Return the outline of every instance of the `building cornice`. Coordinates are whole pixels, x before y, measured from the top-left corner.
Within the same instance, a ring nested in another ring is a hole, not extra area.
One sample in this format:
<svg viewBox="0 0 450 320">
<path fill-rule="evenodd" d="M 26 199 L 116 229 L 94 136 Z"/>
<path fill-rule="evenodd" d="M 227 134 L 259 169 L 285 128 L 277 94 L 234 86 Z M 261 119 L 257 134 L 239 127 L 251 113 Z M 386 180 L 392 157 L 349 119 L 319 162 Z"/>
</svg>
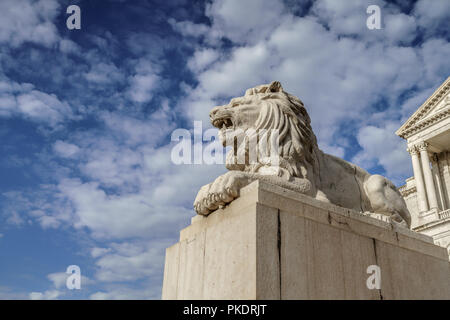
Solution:
<svg viewBox="0 0 450 320">
<path fill-rule="evenodd" d="M 444 82 L 414 113 L 396 132 L 397 135 L 405 139 L 406 139 L 422 129 L 440 121 L 450 115 L 450 109 L 445 109 L 426 119 L 423 119 L 424 116 L 450 92 L 450 76 Z"/>
<path fill-rule="evenodd" d="M 398 188 L 398 189 L 401 194 L 404 198 L 410 195 L 411 194 L 416 193 L 417 191 L 415 186 L 413 186 L 409 188 L 408 189 L 406 185 L 404 185 Z"/>
<path fill-rule="evenodd" d="M 450 108 L 442 111 L 431 117 L 419 122 L 413 126 L 403 131 L 401 135 L 399 133 L 398 135 L 403 138 L 406 139 L 425 128 L 429 127 L 434 124 L 447 117 L 450 116 Z"/>
<path fill-rule="evenodd" d="M 450 223 L 450 217 L 442 219 L 441 219 L 430 222 L 416 227 L 412 229 L 413 231 L 418 232 L 422 232 L 429 229 L 433 228 L 439 225 L 444 224 Z"/>
</svg>

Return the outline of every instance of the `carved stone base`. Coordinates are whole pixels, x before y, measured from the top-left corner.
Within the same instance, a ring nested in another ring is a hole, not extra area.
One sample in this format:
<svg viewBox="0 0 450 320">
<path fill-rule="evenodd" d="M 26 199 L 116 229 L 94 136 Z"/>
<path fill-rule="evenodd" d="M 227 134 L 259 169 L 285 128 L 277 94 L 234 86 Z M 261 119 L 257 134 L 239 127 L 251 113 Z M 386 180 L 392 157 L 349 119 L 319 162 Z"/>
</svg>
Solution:
<svg viewBox="0 0 450 320">
<path fill-rule="evenodd" d="M 167 299 L 450 299 L 450 266 L 447 250 L 433 244 L 432 238 L 403 228 L 394 229 L 389 223 L 301 195 L 279 187 L 257 181 L 241 190 L 241 196 L 225 208 L 215 211 L 207 217 L 197 216 L 192 219 L 192 224 L 180 232 L 180 241 L 166 250 L 166 257 L 162 298 Z M 381 272 L 381 289 L 368 289 L 366 282 L 371 275 L 366 272 L 370 265 L 379 265 Z"/>
</svg>

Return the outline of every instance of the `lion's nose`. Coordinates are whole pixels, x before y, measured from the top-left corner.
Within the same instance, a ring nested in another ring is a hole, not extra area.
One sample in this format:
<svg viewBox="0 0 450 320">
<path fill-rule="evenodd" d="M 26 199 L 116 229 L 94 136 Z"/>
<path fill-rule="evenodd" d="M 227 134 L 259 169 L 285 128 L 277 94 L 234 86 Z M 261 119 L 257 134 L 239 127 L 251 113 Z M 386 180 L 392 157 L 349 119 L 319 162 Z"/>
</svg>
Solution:
<svg viewBox="0 0 450 320">
<path fill-rule="evenodd" d="M 218 106 L 216 107 L 214 107 L 210 112 L 210 119 L 214 119 L 216 114 L 219 110 L 222 107 Z"/>
</svg>

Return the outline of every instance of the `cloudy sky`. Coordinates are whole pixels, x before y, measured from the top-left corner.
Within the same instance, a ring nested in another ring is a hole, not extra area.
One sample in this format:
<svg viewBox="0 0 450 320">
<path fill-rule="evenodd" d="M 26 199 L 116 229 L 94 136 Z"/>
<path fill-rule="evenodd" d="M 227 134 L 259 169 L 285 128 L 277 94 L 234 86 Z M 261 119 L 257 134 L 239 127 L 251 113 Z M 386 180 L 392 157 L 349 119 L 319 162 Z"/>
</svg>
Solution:
<svg viewBox="0 0 450 320">
<path fill-rule="evenodd" d="M 223 165 L 174 165 L 171 160 L 171 133 L 177 128 L 193 129 L 193 121 L 203 121 L 203 130 L 208 128 L 208 113 L 211 108 L 243 93 L 246 88 L 278 79 L 287 91 L 300 97 L 306 105 L 321 149 L 356 163 L 373 173 L 382 173 L 399 185 L 413 173 L 405 143 L 393 133 L 450 74 L 450 48 L 448 26 L 450 7 L 448 0 L 419 1 L 347 0 L 232 0 L 204 1 L 174 0 L 154 1 L 0 0 L 0 299 L 160 299 L 165 248 L 176 242 L 179 230 L 187 225 L 194 214 L 192 203 L 198 189 L 226 170 Z M 70 265 L 79 265 L 83 276 L 81 290 L 67 290 L 65 269 Z M 366 8 L 372 4 L 381 7 L 382 30 L 368 30 Z M 71 3 L 81 7 L 81 30 L 68 30 L 66 9 Z"/>
</svg>

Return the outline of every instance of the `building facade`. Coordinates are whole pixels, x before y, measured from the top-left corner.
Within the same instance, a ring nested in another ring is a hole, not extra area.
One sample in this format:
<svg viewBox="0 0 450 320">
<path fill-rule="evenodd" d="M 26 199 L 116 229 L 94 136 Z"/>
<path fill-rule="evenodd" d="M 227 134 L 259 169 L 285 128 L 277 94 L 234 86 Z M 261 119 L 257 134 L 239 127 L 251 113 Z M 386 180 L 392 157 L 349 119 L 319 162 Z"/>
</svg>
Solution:
<svg viewBox="0 0 450 320">
<path fill-rule="evenodd" d="M 417 110 L 395 133 L 406 140 L 412 163 L 414 176 L 406 180 L 406 184 L 399 189 L 405 200 L 412 217 L 412 229 L 416 231 L 433 237 L 436 244 L 447 248 L 450 255 L 450 76 Z"/>
</svg>

